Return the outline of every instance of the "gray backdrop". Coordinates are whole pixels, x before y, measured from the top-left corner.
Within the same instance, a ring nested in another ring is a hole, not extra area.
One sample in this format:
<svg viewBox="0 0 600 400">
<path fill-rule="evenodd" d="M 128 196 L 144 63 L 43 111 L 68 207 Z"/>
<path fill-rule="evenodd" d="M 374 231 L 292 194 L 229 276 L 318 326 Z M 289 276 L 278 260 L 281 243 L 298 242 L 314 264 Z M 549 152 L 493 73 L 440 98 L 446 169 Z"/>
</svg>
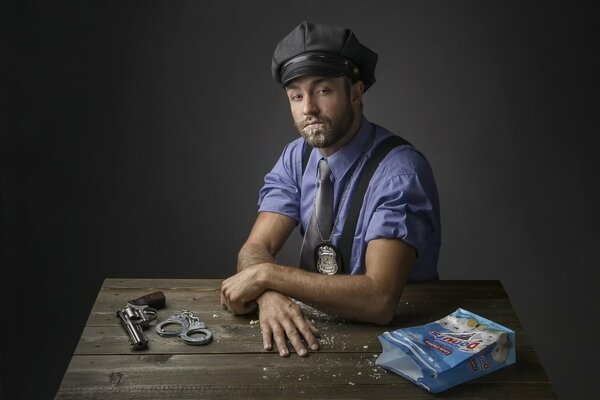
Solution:
<svg viewBox="0 0 600 400">
<path fill-rule="evenodd" d="M 286 143 L 296 138 L 282 90 L 270 78 L 270 58 L 277 41 L 304 19 L 353 28 L 360 40 L 380 54 L 376 83 L 365 96 L 366 117 L 407 138 L 427 155 L 435 172 L 442 204 L 443 244 L 439 266 L 441 279 L 501 279 L 560 397 L 577 399 L 587 394 L 598 371 L 597 362 L 590 363 L 591 338 L 597 330 L 598 302 L 594 302 L 596 256 L 592 246 L 598 242 L 598 165 L 591 137 L 598 131 L 591 114 L 597 114 L 598 64 L 593 57 L 597 45 L 591 37 L 599 20 L 595 11 L 581 3 L 368 1 L 253 1 L 150 1 L 52 2 L 22 1 L 3 6 L 5 20 L 3 106 L 8 135 L 2 135 L 2 261 L 3 315 L 24 318 L 2 323 L 2 398 L 51 398 L 58 387 L 102 281 L 107 277 L 226 277 L 234 271 L 236 254 L 255 218 L 258 188 Z M 282 262 L 295 262 L 299 242 L 297 233 L 281 255 Z"/>
</svg>

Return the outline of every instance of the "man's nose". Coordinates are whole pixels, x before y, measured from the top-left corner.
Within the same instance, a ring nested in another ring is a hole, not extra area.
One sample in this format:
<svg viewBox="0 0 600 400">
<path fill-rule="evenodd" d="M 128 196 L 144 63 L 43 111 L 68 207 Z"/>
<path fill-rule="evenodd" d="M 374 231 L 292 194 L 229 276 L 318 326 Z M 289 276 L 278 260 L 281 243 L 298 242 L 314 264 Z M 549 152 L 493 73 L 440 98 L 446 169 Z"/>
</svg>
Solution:
<svg viewBox="0 0 600 400">
<path fill-rule="evenodd" d="M 318 114 L 318 108 L 316 103 L 312 97 L 313 96 L 307 96 L 304 98 L 303 111 L 304 115 L 314 115 Z"/>
</svg>

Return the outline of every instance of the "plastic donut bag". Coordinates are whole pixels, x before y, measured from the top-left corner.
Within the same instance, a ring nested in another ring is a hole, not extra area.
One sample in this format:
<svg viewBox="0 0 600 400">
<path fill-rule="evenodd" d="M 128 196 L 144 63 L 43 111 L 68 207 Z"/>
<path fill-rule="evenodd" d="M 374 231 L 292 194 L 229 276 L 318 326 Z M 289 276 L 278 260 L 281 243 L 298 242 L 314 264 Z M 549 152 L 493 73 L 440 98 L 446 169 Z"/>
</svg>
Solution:
<svg viewBox="0 0 600 400">
<path fill-rule="evenodd" d="M 377 365 L 400 375 L 430 392 L 437 393 L 462 383 L 485 375 L 516 362 L 515 347 L 515 331 L 470 312 L 460 308 L 451 314 L 437 321 L 423 325 L 400 329 L 378 336 L 383 348 L 382 354 L 376 360 Z"/>
</svg>

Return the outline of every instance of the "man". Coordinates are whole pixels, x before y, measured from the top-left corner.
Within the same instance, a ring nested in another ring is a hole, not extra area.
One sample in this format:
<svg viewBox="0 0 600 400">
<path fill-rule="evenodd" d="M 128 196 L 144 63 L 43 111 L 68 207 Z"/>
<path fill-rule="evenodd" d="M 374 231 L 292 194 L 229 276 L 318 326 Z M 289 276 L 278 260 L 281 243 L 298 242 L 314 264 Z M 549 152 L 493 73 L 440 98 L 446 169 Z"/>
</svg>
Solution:
<svg viewBox="0 0 600 400">
<path fill-rule="evenodd" d="M 383 152 L 381 163 L 376 162 L 369 178 L 369 160 L 377 158 L 378 151 L 393 134 L 367 120 L 362 114 L 363 93 L 375 82 L 374 72 L 377 55 L 359 42 L 351 30 L 303 22 L 278 44 L 273 56 L 272 71 L 274 79 L 284 87 L 300 138 L 287 145 L 274 168 L 265 178 L 265 184 L 260 193 L 259 214 L 252 230 L 238 257 L 237 274 L 222 282 L 221 303 L 236 315 L 252 312 L 258 305 L 264 348 L 270 351 L 274 341 L 281 356 L 289 355 L 286 339 L 301 357 L 318 348 L 316 328 L 292 299 L 311 305 L 325 312 L 348 319 L 383 324 L 391 322 L 406 281 L 437 279 L 437 261 L 440 244 L 440 226 L 438 196 L 431 170 L 426 160 L 413 146 L 404 142 Z M 279 265 L 274 258 L 298 222 L 304 237 L 299 268 Z M 366 189 L 360 189 L 362 175 L 367 176 Z"/>
</svg>

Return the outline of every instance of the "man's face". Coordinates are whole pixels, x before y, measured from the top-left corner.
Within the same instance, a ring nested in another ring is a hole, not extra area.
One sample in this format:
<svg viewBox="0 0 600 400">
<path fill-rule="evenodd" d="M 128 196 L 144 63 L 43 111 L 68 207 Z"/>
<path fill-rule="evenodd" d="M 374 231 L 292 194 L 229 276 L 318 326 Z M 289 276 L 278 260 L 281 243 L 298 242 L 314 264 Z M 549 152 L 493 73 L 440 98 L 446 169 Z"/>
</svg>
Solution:
<svg viewBox="0 0 600 400">
<path fill-rule="evenodd" d="M 332 146 L 348 133 L 356 116 L 351 102 L 349 83 L 342 77 L 331 78 L 316 76 L 306 76 L 295 79 L 285 87 L 295 125 L 300 134 L 310 146 L 318 148 L 326 148 Z"/>
</svg>

